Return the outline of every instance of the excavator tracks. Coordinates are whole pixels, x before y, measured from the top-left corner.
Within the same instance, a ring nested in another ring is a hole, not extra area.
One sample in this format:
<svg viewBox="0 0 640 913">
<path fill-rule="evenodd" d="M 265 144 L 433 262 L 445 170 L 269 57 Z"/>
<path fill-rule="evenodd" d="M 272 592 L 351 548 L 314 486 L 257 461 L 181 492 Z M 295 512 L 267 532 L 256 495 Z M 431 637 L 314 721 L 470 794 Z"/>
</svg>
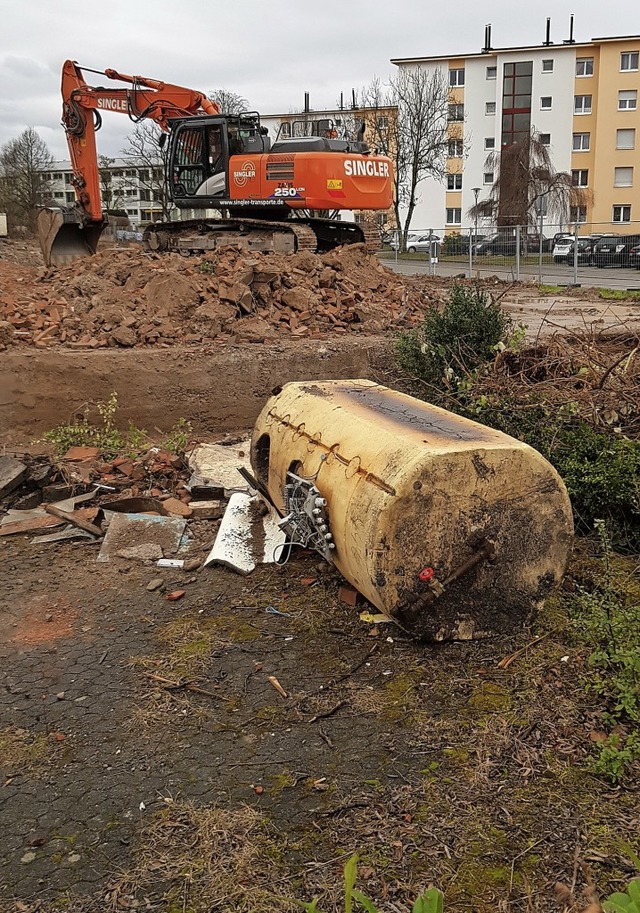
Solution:
<svg viewBox="0 0 640 913">
<path fill-rule="evenodd" d="M 165 223 L 154 223 L 145 229 L 144 240 L 151 250 L 195 254 L 201 254 L 229 245 L 237 245 L 249 251 L 289 253 L 295 253 L 307 250 L 314 253 L 327 251 L 343 244 L 364 243 L 370 253 L 379 249 L 379 239 L 374 227 L 363 224 L 317 219 L 294 219 L 283 221 L 238 218 L 224 219 L 209 218 Z"/>
</svg>

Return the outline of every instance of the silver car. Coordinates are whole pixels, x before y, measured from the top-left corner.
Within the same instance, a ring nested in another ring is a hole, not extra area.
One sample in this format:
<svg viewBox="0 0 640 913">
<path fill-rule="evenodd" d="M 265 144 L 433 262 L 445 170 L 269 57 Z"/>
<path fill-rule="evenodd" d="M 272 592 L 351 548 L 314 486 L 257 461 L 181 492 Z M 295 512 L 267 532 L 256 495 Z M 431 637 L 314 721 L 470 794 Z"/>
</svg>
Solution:
<svg viewBox="0 0 640 913">
<path fill-rule="evenodd" d="M 436 252 L 441 242 L 441 238 L 434 234 L 429 235 L 425 234 L 412 239 L 407 242 L 407 253 L 416 253 L 421 252 L 426 253 L 430 253 L 432 244 L 436 244 Z"/>
</svg>

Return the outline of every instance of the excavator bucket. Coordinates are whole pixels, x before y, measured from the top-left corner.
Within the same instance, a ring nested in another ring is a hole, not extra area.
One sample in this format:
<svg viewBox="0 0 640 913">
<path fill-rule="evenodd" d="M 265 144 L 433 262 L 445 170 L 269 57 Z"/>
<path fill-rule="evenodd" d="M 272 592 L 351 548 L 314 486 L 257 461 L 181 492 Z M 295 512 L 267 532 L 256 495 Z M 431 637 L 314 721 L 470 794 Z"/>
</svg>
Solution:
<svg viewBox="0 0 640 913">
<path fill-rule="evenodd" d="M 45 262 L 47 266 L 63 266 L 78 258 L 90 256 L 96 253 L 99 240 L 106 223 L 100 223 L 87 226 L 81 223 L 74 212 L 68 212 L 55 208 L 48 208 L 40 211 L 37 221 L 37 230 L 38 238 Z"/>
</svg>

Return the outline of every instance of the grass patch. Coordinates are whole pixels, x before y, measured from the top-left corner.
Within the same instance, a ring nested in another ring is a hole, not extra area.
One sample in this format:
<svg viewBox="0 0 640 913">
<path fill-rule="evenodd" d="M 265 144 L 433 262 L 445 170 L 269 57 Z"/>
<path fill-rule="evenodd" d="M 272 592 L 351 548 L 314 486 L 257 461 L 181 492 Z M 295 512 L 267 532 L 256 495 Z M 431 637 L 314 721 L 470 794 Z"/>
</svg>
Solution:
<svg viewBox="0 0 640 913">
<path fill-rule="evenodd" d="M 61 745 L 54 736 L 43 733 L 35 734 L 27 730 L 16 728 L 5 728 L 0 731 L 0 768 L 9 776 L 15 773 L 36 773 L 60 755 Z"/>
<path fill-rule="evenodd" d="M 640 290 L 633 290 L 613 289 L 599 288 L 598 293 L 599 297 L 604 300 L 623 301 L 640 301 Z"/>
<path fill-rule="evenodd" d="M 131 867 L 111 888 L 109 900 L 112 908 L 132 909 L 131 903 L 143 904 L 145 898 L 151 898 L 154 907 L 166 913 L 255 913 L 268 910 L 272 913 L 291 913 L 300 907 L 281 895 L 289 893 L 290 876 L 284 865 L 281 846 L 260 814 L 247 806 L 234 809 L 200 806 L 187 802 L 174 802 L 152 817 L 142 830 Z"/>
</svg>

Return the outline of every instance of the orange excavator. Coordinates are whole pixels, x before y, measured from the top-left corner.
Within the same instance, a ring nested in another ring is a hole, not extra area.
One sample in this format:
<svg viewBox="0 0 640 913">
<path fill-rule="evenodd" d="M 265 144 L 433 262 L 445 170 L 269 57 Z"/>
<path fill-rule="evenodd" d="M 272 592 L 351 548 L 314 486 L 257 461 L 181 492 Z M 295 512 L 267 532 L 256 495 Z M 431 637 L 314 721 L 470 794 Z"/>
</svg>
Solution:
<svg viewBox="0 0 640 913">
<path fill-rule="evenodd" d="M 67 210 L 51 207 L 40 211 L 37 230 L 47 265 L 61 265 L 79 257 L 94 254 L 108 219 L 101 203 L 96 137 L 104 111 L 125 114 L 134 122 L 151 119 L 163 130 L 164 181 L 173 205 L 199 217 L 186 220 L 151 223 L 144 232 L 144 240 L 152 250 L 202 253 L 232 242 L 252 250 L 290 252 L 302 250 L 323 251 L 345 243 L 372 242 L 365 225 L 339 220 L 339 210 L 386 210 L 392 205 L 393 179 L 391 159 L 372 152 L 364 141 L 364 123 L 354 139 L 343 134 L 331 120 L 283 124 L 273 144 L 257 113 L 226 114 L 202 92 L 144 77 L 124 75 L 114 70 L 94 71 L 68 59 L 62 68 L 63 124 L 68 142 L 77 205 Z M 87 85 L 82 71 L 99 74 L 128 84 L 127 89 Z"/>
</svg>

